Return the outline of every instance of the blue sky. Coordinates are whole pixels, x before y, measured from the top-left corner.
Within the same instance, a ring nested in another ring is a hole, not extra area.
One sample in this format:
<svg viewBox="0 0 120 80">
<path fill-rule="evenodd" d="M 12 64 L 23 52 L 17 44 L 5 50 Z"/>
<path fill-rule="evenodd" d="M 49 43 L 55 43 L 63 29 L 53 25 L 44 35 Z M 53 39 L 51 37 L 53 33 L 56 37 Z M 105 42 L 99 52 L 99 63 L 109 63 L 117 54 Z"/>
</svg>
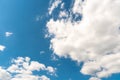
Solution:
<svg viewBox="0 0 120 80">
<path fill-rule="evenodd" d="M 50 78 L 45 80 L 88 80 L 91 76 L 91 74 L 87 75 L 82 74 L 80 71 L 83 66 L 85 62 L 83 61 L 79 62 L 80 59 L 73 58 L 70 54 L 63 53 L 58 50 L 59 49 L 64 49 L 64 44 L 66 43 L 62 43 L 62 46 L 56 45 L 59 47 L 54 47 L 54 42 L 49 42 L 53 39 L 57 40 L 55 44 L 58 44 L 59 40 L 56 36 L 57 36 L 62 35 L 62 37 L 64 37 L 62 32 L 68 32 L 65 30 L 63 31 L 58 35 L 56 30 L 56 32 L 53 31 L 49 32 L 49 30 L 52 30 L 53 25 L 57 26 L 55 25 L 57 24 L 54 24 L 56 21 L 60 21 L 61 19 L 66 20 L 67 20 L 67 21 L 63 23 L 63 25 L 67 26 L 67 24 L 68 19 L 73 19 L 69 22 L 73 23 L 80 21 L 83 16 L 78 12 L 74 12 L 76 11 L 71 12 L 72 10 L 71 8 L 74 4 L 76 0 L 75 1 L 71 0 L 22 0 L 0 0 L 0 45 L 5 46 L 5 47 L 4 51 L 0 50 L 0 65 L 4 71 L 5 70 L 10 73 L 9 69 L 8 71 L 6 69 L 13 64 L 11 62 L 12 59 L 16 59 L 17 61 L 17 57 L 23 57 L 23 58 L 27 57 L 31 58 L 31 62 L 36 61 L 45 65 L 46 67 L 45 69 L 38 71 L 34 70 L 33 75 L 44 75 Z M 106 78 L 104 76 L 102 80 L 120 80 L 120 76 L 119 72 L 114 72 L 110 74 L 113 75 Z M 49 14 L 49 9 L 55 1 L 62 1 L 55 7 L 54 8 L 51 14 Z M 54 75 L 50 75 L 49 70 L 47 70 L 47 66 L 51 66 L 56 69 Z M 60 11 L 66 11 L 67 14 L 63 15 L 60 19 L 59 15 Z M 46 34 L 51 34 L 51 33 L 55 36 L 46 38 L 45 37 Z M 51 19 L 53 19 L 53 24 L 52 22 L 50 26 L 48 25 L 47 27 L 47 23 L 49 23 Z M 6 32 L 12 33 L 11 35 L 7 36 L 6 37 Z M 60 7 L 63 2 L 64 4 L 64 8 Z M 59 25 L 61 26 L 60 22 L 59 24 L 58 22 L 57 27 Z M 21 79 L 23 78 L 19 79 L 15 79 L 16 80 L 23 80 Z M 52 47 L 52 49 L 50 49 L 50 44 Z M 2 78 L 1 78 L 0 79 L 1 80 L 6 80 Z M 11 72 L 11 74 L 12 76 L 14 73 Z M 90 79 L 93 80 L 99 80 L 97 79 Z M 99 27 L 95 30 L 100 29 Z M 11 79 L 10 80 L 14 80 L 14 79 L 10 78 Z M 120 40 L 117 37 L 118 41 Z M 52 58 L 55 57 L 55 60 Z M 105 44 L 109 44 L 111 43 L 107 43 Z M 69 44 L 67 47 L 69 48 Z M 2 72 L 0 72 L 1 76 Z M 72 48 L 71 51 L 72 49 L 74 53 L 74 51 Z M 6 79 L 7 80 L 9 80 L 10 79 Z M 69 28 L 68 31 L 69 33 Z M 15 75 L 14 78 L 16 77 Z M 40 79 L 35 79 L 38 80 Z"/>
</svg>

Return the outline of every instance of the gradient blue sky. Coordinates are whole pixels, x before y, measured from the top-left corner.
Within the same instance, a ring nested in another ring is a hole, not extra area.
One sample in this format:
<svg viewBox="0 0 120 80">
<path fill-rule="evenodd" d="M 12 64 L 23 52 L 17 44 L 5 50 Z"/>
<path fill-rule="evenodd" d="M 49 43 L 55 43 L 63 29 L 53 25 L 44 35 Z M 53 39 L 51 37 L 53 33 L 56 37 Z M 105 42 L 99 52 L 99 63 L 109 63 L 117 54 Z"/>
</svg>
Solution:
<svg viewBox="0 0 120 80">
<path fill-rule="evenodd" d="M 49 49 L 50 44 L 50 40 L 49 38 L 45 38 L 46 30 L 46 23 L 50 18 L 52 16 L 48 16 L 48 9 L 50 1 L 51 0 L 0 0 L 0 44 L 6 46 L 6 47 L 4 51 L 0 51 L 0 66 L 6 67 L 10 65 L 10 60 L 19 56 L 24 57 L 28 56 L 29 57 L 33 60 L 43 63 L 46 65 L 50 65 L 57 68 L 56 75 L 57 73 L 57 77 L 55 76 L 51 76 L 47 75 L 52 79 L 50 80 L 88 80 L 90 76 L 86 76 L 80 73 L 80 69 L 82 64 L 78 64 L 78 63 L 68 58 L 67 59 L 63 58 L 59 58 L 58 56 L 55 56 L 59 59 L 55 61 L 51 58 L 53 51 Z M 120 74 L 115 74 L 110 77 L 102 80 L 120 80 Z M 66 8 L 69 8 L 70 4 L 71 1 L 67 0 L 63 0 L 67 5 L 66 4 Z M 5 32 L 11 32 L 13 33 L 11 36 L 7 37 L 5 36 Z M 45 52 L 40 54 L 41 50 Z M 57 15 L 57 13 L 54 13 L 54 15 Z M 36 18 L 39 18 L 39 20 L 36 20 Z M 35 73 L 38 74 L 43 74 L 41 73 Z"/>
</svg>

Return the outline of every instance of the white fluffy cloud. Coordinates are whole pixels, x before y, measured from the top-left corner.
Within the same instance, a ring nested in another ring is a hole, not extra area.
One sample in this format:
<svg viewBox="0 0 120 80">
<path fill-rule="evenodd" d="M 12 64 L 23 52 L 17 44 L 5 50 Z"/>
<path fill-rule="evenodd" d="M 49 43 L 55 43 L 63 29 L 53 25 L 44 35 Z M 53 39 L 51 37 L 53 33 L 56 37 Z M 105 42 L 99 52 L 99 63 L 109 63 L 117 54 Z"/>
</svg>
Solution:
<svg viewBox="0 0 120 80">
<path fill-rule="evenodd" d="M 5 32 L 5 36 L 8 37 L 12 35 L 14 33 L 10 32 Z"/>
<path fill-rule="evenodd" d="M 48 21 L 46 25 L 48 29 L 49 35 L 52 35 L 51 42 L 51 47 L 55 54 L 61 57 L 69 57 L 73 60 L 77 61 L 78 62 L 82 62 L 84 63 L 80 72 L 86 75 L 91 75 L 91 76 L 90 80 L 98 80 L 105 77 L 109 77 L 111 75 L 116 73 L 120 73 L 120 68 L 119 70 L 120 64 L 120 14 L 120 1 L 118 0 L 106 0 L 102 1 L 98 0 L 75 0 L 75 1 L 72 8 L 70 9 L 72 14 L 68 15 L 71 17 L 60 19 L 54 20 L 53 18 Z M 75 15 L 81 15 L 82 19 L 79 21 L 75 21 L 72 17 L 73 13 Z"/>
<path fill-rule="evenodd" d="M 88 80 L 99 80 L 101 79 L 94 77 L 92 77 Z"/>
<path fill-rule="evenodd" d="M 6 47 L 2 45 L 0 45 L 0 51 L 4 51 L 4 50 Z"/>
<path fill-rule="evenodd" d="M 8 68 L 4 68 L 0 67 L 0 80 L 49 80 L 51 79 L 44 75 L 38 76 L 40 75 L 34 75 L 33 71 L 38 71 L 38 72 L 42 71 L 46 71 L 50 73 L 55 74 L 55 68 L 54 68 L 51 66 L 46 67 L 45 65 L 36 61 L 31 61 L 29 57 L 22 58 L 24 57 L 18 57 L 17 59 L 13 59 L 12 62 L 12 63 Z"/>
<path fill-rule="evenodd" d="M 0 68 L 0 80 L 10 80 L 11 76 L 8 72 L 1 67 Z"/>
</svg>

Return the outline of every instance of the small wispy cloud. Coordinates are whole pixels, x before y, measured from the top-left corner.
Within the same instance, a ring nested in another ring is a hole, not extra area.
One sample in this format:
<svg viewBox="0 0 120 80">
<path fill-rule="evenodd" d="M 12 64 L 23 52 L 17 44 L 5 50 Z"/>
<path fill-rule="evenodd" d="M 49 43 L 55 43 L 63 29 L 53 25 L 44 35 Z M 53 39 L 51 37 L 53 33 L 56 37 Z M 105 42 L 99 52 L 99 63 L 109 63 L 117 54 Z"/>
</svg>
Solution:
<svg viewBox="0 0 120 80">
<path fill-rule="evenodd" d="M 40 54 L 44 54 L 46 52 L 44 51 L 40 51 Z"/>
<path fill-rule="evenodd" d="M 12 35 L 14 33 L 10 32 L 5 32 L 5 36 L 8 37 Z"/>
<path fill-rule="evenodd" d="M 59 0 L 55 0 L 55 2 L 53 2 L 51 6 L 48 8 L 49 12 L 49 15 L 51 15 L 53 11 L 57 6 L 58 8 L 58 5 L 63 1 Z"/>
<path fill-rule="evenodd" d="M 4 50 L 6 47 L 2 45 L 0 45 L 0 51 L 4 51 Z"/>
<path fill-rule="evenodd" d="M 58 59 L 56 55 L 54 54 L 51 55 L 51 60 L 54 61 L 58 61 Z"/>
<path fill-rule="evenodd" d="M 42 18 L 42 16 L 37 15 L 36 17 L 36 21 L 40 21 Z"/>
</svg>

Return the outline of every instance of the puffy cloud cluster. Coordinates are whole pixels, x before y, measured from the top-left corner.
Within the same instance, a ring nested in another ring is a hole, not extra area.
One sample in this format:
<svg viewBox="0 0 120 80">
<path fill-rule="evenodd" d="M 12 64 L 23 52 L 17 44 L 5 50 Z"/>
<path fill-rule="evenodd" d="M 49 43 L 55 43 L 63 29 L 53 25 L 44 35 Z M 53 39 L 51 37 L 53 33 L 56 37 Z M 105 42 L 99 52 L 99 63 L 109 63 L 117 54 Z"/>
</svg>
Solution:
<svg viewBox="0 0 120 80">
<path fill-rule="evenodd" d="M 61 57 L 69 57 L 73 60 L 77 61 L 78 62 L 82 62 L 84 63 L 80 72 L 86 75 L 91 75 L 91 76 L 90 80 L 100 80 L 101 78 L 108 77 L 113 74 L 118 73 L 120 73 L 120 27 L 120 2 L 119 0 L 106 0 L 102 1 L 98 0 L 74 0 L 73 6 L 70 10 L 72 14 L 68 14 L 67 15 L 67 11 L 65 12 L 63 16 L 67 16 L 69 15 L 69 17 L 61 19 L 54 20 L 54 18 L 52 18 L 48 21 L 46 25 L 48 29 L 49 35 L 52 35 L 50 48 L 51 47 L 55 54 Z M 81 20 L 77 21 L 72 18 L 72 15 L 79 15 L 81 16 Z M 61 10 L 60 13 L 61 15 Z"/>
<path fill-rule="evenodd" d="M 13 59 L 12 62 L 12 64 L 7 68 L 0 67 L 0 80 L 49 80 L 51 79 L 44 75 L 34 75 L 33 71 L 39 71 L 37 72 L 44 71 L 45 71 L 51 74 L 55 74 L 55 71 L 56 69 L 50 66 L 47 66 L 47 67 L 43 64 L 36 61 L 30 61 L 30 58 L 28 57 L 22 58 L 24 57 L 18 57 L 17 59 Z"/>
</svg>

